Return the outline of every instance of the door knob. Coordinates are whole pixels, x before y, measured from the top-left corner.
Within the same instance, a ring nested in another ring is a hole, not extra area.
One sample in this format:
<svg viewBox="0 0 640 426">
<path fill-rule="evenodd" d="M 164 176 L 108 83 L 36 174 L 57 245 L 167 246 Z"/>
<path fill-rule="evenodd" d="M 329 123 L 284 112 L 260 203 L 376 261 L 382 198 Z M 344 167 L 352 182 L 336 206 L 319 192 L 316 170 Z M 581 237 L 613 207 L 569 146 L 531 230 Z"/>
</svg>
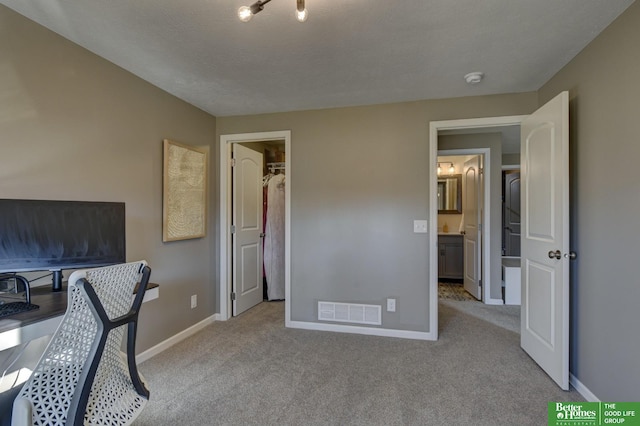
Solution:
<svg viewBox="0 0 640 426">
<path fill-rule="evenodd" d="M 577 254 L 575 252 L 571 251 L 569 253 L 565 253 L 564 256 L 564 257 L 569 259 L 571 260 L 575 260 L 577 256 Z"/>
<path fill-rule="evenodd" d="M 559 249 L 555 251 L 549 251 L 548 253 L 548 257 L 551 259 L 561 259 L 562 255 Z"/>
</svg>

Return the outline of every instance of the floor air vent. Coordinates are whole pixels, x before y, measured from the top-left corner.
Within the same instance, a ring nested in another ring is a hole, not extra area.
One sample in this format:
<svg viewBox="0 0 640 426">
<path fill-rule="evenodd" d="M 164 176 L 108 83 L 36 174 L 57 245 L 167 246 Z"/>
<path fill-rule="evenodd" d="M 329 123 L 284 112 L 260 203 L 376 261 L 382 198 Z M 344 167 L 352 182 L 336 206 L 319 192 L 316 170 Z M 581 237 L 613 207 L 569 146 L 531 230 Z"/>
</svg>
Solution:
<svg viewBox="0 0 640 426">
<path fill-rule="evenodd" d="M 323 321 L 331 321 L 352 323 L 376 325 L 381 325 L 381 305 L 372 305 L 345 303 L 318 301 L 318 320 Z"/>
</svg>

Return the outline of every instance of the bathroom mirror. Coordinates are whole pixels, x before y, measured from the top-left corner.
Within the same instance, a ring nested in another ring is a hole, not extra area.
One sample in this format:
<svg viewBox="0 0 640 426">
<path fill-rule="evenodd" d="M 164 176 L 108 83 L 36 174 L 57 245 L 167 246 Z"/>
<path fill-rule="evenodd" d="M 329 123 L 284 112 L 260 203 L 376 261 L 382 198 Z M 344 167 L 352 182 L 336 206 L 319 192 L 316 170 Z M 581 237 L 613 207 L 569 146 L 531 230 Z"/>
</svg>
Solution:
<svg viewBox="0 0 640 426">
<path fill-rule="evenodd" d="M 462 213 L 462 196 L 461 183 L 462 181 L 460 173 L 456 175 L 444 176 L 438 176 L 437 192 L 438 214 L 458 214 Z"/>
</svg>

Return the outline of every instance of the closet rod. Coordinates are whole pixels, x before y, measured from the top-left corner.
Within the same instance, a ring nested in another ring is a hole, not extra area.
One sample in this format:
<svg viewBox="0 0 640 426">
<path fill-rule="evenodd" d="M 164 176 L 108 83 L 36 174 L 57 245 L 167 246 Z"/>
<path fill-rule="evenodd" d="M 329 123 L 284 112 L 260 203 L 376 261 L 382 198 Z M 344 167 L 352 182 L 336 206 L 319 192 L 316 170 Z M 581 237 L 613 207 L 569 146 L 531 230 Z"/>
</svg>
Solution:
<svg viewBox="0 0 640 426">
<path fill-rule="evenodd" d="M 286 163 L 284 162 L 270 162 L 272 163 L 267 163 L 267 167 L 268 167 L 270 171 L 281 170 L 285 170 L 286 166 Z"/>
</svg>

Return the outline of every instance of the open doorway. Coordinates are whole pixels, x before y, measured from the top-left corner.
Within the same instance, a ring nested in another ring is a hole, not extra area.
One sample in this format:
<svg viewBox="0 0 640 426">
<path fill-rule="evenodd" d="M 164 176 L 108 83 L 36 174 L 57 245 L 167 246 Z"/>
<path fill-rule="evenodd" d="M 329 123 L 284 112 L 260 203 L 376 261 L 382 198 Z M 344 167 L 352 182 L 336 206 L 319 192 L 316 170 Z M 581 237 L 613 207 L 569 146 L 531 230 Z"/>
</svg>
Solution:
<svg viewBox="0 0 640 426">
<path fill-rule="evenodd" d="M 502 279 L 502 261 L 501 257 L 502 243 L 501 232 L 502 228 L 501 177 L 502 150 L 501 141 L 485 144 L 475 145 L 459 141 L 440 146 L 439 138 L 448 134 L 489 134 L 498 132 L 500 128 L 507 126 L 516 126 L 519 135 L 519 125 L 526 116 L 511 116 L 476 119 L 440 121 L 430 123 L 430 158 L 435 159 L 440 155 L 465 154 L 465 150 L 484 149 L 484 166 L 481 171 L 482 175 L 482 187 L 486 198 L 479 226 L 481 238 L 480 276 L 482 280 L 482 299 L 485 304 L 503 304 Z M 430 251 L 430 323 L 438 325 L 438 249 Z M 430 187 L 430 206 L 429 219 L 430 247 L 438 248 L 437 179 L 433 178 Z M 437 177 L 437 160 L 430 163 L 430 176 Z M 437 327 L 434 327 L 435 338 L 437 338 Z"/>
<path fill-rule="evenodd" d="M 519 271 L 520 239 L 520 125 L 483 128 L 470 128 L 442 130 L 438 135 L 438 155 L 437 159 L 438 191 L 439 289 L 443 289 L 441 277 L 451 278 L 449 271 L 442 272 L 442 266 L 460 265 L 464 267 L 465 287 L 468 293 L 487 304 L 520 304 L 519 283 L 514 279 Z M 451 180 L 453 172 L 462 177 L 462 201 L 457 210 L 441 210 L 441 187 L 445 179 Z M 443 260 L 443 247 L 441 240 L 459 240 L 463 249 L 457 262 Z M 475 154 L 479 154 L 479 175 L 469 163 Z M 468 189 L 477 187 L 477 191 Z M 501 262 L 495 262 L 501 257 Z"/>
<path fill-rule="evenodd" d="M 485 242 L 490 243 L 490 239 L 485 238 L 481 224 L 486 221 L 484 204 L 485 200 L 485 193 L 490 194 L 490 188 L 485 189 L 483 180 L 486 158 L 490 153 L 490 149 L 456 149 L 444 151 L 439 149 L 437 158 L 438 202 L 438 290 L 439 298 L 459 300 L 484 300 L 491 296 L 483 290 L 483 274 L 487 267 L 483 265 Z"/>
<path fill-rule="evenodd" d="M 462 129 L 473 132 L 480 128 L 496 128 L 502 126 L 521 126 L 522 190 L 521 198 L 523 231 L 520 240 L 521 257 L 523 266 L 520 271 L 522 295 L 520 323 L 520 345 L 562 389 L 569 389 L 569 261 L 577 256 L 569 248 L 569 95 L 566 90 L 527 116 L 495 117 L 476 119 L 430 122 L 429 154 L 432 160 L 437 157 L 440 131 Z M 435 249 L 437 238 L 437 195 L 436 162 L 431 160 L 430 169 L 430 248 L 430 323 L 434 328 L 432 334 L 437 339 L 438 311 L 437 286 L 437 258 Z M 497 256 L 492 250 L 489 254 L 491 268 L 502 268 L 502 255 L 499 244 Z M 492 297 L 496 288 L 491 286 Z"/>
<path fill-rule="evenodd" d="M 491 176 L 491 162 L 485 159 L 491 155 L 491 148 L 484 148 L 485 153 L 477 149 L 438 151 L 438 163 L 441 167 L 438 177 L 438 306 L 450 308 L 475 316 L 516 333 L 520 333 L 520 308 L 519 287 L 516 295 L 514 283 L 510 282 L 509 290 L 505 292 L 505 278 L 514 282 L 514 272 L 519 269 L 519 259 L 511 258 L 506 270 L 504 255 L 501 280 L 502 290 L 495 301 L 484 283 L 489 273 L 491 256 L 487 256 L 493 242 L 500 242 L 504 251 L 504 214 L 501 225 L 490 229 L 488 235 L 484 235 L 482 223 L 490 223 L 490 213 L 504 212 L 505 189 L 505 180 L 501 178 L 500 191 L 491 191 L 491 185 L 485 186 L 484 176 Z M 449 205 L 452 209 L 440 209 L 447 206 L 451 192 L 450 186 L 459 179 L 461 183 L 462 193 L 458 204 Z M 512 187 L 513 203 L 519 204 L 518 194 Z M 496 175 L 501 176 L 498 168 Z M 502 177 L 506 176 L 503 169 Z"/>
<path fill-rule="evenodd" d="M 231 235 L 230 242 L 232 286 L 232 316 L 236 316 L 264 301 L 281 301 L 285 299 L 285 258 L 284 254 L 285 222 L 286 154 L 284 139 L 255 142 L 241 142 L 232 144 L 231 203 Z"/>
<path fill-rule="evenodd" d="M 219 295 L 221 320 L 225 320 L 248 309 L 264 300 L 285 300 L 285 322 L 290 321 L 290 188 L 291 184 L 290 161 L 287 154 L 290 150 L 290 131 L 221 135 L 220 158 L 220 280 Z M 277 203 L 272 197 L 271 212 L 267 211 L 269 202 L 265 197 L 269 195 L 269 189 L 273 189 L 272 194 L 282 197 Z M 278 218 L 277 225 L 265 223 L 270 218 L 263 212 L 272 213 L 277 210 Z M 283 237 L 273 237 L 277 233 L 282 233 Z M 268 283 L 264 286 L 265 276 Z"/>
</svg>

